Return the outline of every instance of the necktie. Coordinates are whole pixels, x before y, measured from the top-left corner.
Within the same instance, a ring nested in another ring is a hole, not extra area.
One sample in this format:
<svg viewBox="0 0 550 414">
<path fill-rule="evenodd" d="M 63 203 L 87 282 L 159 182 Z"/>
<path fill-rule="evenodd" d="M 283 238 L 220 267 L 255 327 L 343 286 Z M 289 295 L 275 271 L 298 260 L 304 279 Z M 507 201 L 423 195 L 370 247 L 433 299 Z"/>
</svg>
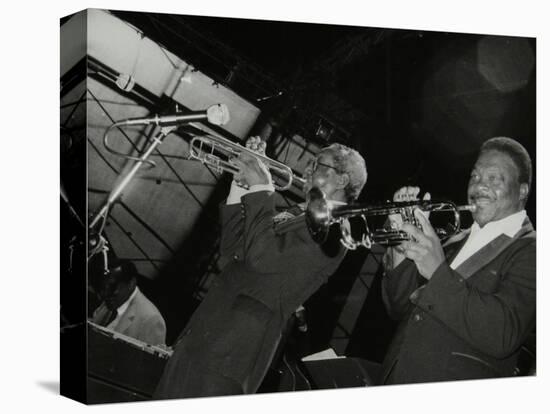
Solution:
<svg viewBox="0 0 550 414">
<path fill-rule="evenodd" d="M 117 315 L 117 311 L 106 308 L 106 310 L 105 314 L 100 317 L 96 323 L 101 326 L 107 326 L 115 319 Z"/>
</svg>

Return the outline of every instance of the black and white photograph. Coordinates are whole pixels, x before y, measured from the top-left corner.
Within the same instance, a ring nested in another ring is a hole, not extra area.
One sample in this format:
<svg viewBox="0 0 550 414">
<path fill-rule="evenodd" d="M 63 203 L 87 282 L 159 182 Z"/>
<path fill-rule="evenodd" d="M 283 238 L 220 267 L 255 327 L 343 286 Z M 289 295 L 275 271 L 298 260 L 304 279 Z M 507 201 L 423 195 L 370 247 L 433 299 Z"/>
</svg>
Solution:
<svg viewBox="0 0 550 414">
<path fill-rule="evenodd" d="M 467 399 L 450 408 L 450 395 L 472 395 L 469 404 L 500 405 L 537 412 L 533 396 L 540 393 L 545 373 L 542 314 L 544 257 L 537 254 L 537 232 L 544 237 L 544 193 L 536 190 L 541 156 L 541 85 L 546 84 L 540 24 L 507 30 L 484 24 L 406 23 L 405 9 L 395 9 L 398 20 L 367 18 L 367 4 L 348 11 L 348 19 L 290 7 L 273 13 L 227 7 L 219 9 L 147 4 L 134 8 L 107 3 L 57 12 L 58 74 L 56 86 L 60 147 L 39 157 L 53 168 L 56 187 L 54 217 L 55 239 L 42 232 L 33 244 L 50 250 L 54 263 L 41 276 L 56 285 L 47 322 L 36 327 L 54 332 L 58 374 L 35 381 L 35 387 L 70 404 L 98 405 L 110 409 L 197 409 L 201 406 L 255 411 L 388 409 L 395 404 L 416 407 L 425 400 L 431 409 L 466 409 Z M 515 400 L 511 390 L 531 388 L 526 401 Z M 25 209 L 41 214 L 38 191 Z M 20 143 L 19 153 L 32 152 L 29 144 Z M 31 181 L 35 184 L 42 168 L 35 167 Z M 27 254 L 17 265 L 37 261 Z"/>
<path fill-rule="evenodd" d="M 61 19 L 61 182 L 67 220 L 62 220 L 62 266 L 67 272 L 61 286 L 62 348 L 86 337 L 88 354 L 85 383 L 70 381 L 68 387 L 84 386 L 87 403 L 200 397 L 495 378 L 536 375 L 536 217 L 535 144 L 536 38 L 519 37 L 91 9 Z M 81 323 L 82 298 L 73 295 L 83 278 L 87 274 L 86 324 Z"/>
</svg>

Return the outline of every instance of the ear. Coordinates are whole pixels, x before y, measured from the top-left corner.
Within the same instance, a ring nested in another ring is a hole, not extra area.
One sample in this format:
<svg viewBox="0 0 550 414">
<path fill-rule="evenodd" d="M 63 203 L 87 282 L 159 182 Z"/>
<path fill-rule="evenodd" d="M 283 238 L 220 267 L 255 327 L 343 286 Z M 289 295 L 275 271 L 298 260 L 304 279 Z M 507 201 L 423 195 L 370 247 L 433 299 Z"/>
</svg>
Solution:
<svg viewBox="0 0 550 414">
<path fill-rule="evenodd" d="M 350 181 L 349 175 L 346 173 L 345 173 L 338 176 L 338 187 L 344 189 L 342 188 L 346 188 Z"/>
<path fill-rule="evenodd" d="M 132 291 L 134 290 L 137 285 L 137 281 L 135 277 L 129 281 L 127 285 L 129 290 Z"/>
<path fill-rule="evenodd" d="M 519 197 L 522 202 L 525 203 L 529 192 L 529 187 L 527 183 L 521 183 L 520 186 Z"/>
</svg>

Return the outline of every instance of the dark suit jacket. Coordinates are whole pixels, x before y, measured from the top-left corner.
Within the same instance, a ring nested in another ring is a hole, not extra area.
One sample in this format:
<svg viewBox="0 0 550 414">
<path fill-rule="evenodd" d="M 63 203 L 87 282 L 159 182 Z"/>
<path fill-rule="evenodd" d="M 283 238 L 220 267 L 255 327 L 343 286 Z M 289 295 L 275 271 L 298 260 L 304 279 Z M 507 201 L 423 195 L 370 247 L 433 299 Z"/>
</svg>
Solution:
<svg viewBox="0 0 550 414">
<path fill-rule="evenodd" d="M 385 276 L 382 283 L 383 297 L 387 309 L 391 317 L 401 322 L 383 363 L 381 383 L 409 383 L 511 376 L 517 361 L 518 350 L 535 325 L 536 293 L 536 238 L 531 224 L 527 218 L 521 230 L 512 238 L 502 234 L 454 270 L 448 265 L 456 255 L 466 240 L 465 233 L 451 241 L 444 248 L 448 261 L 443 263 L 428 282 L 419 275 L 413 262 L 407 259 Z"/>
<path fill-rule="evenodd" d="M 297 217 L 274 227 L 273 218 L 276 213 L 273 194 L 266 192 L 258 192 L 243 196 L 241 204 L 221 206 L 222 231 L 220 263 L 222 267 L 221 275 L 212 283 L 206 296 L 184 330 L 168 363 L 153 398 L 174 398 L 243 393 L 253 393 L 258 389 L 275 353 L 283 328 L 291 313 L 322 285 L 335 270 L 344 256 L 344 249 L 339 249 L 331 258 L 310 237 L 303 216 Z"/>
</svg>

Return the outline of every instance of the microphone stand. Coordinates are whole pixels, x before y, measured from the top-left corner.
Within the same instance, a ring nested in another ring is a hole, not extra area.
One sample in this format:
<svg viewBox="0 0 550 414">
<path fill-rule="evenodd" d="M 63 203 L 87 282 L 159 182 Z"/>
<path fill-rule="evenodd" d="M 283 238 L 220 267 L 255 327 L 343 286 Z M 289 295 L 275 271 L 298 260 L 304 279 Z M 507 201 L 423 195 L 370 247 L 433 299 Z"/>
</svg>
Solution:
<svg viewBox="0 0 550 414">
<path fill-rule="evenodd" d="M 99 221 L 101 219 L 106 220 L 110 208 L 135 175 L 141 166 L 146 160 L 157 146 L 161 144 L 165 137 L 175 130 L 178 126 L 167 126 L 165 127 L 161 127 L 160 131 L 154 136 L 152 144 L 149 147 L 139 158 L 135 163 L 130 170 L 119 183 L 111 191 L 107 200 L 100 210 L 94 216 L 89 226 L 89 230 L 93 229 Z"/>
</svg>

